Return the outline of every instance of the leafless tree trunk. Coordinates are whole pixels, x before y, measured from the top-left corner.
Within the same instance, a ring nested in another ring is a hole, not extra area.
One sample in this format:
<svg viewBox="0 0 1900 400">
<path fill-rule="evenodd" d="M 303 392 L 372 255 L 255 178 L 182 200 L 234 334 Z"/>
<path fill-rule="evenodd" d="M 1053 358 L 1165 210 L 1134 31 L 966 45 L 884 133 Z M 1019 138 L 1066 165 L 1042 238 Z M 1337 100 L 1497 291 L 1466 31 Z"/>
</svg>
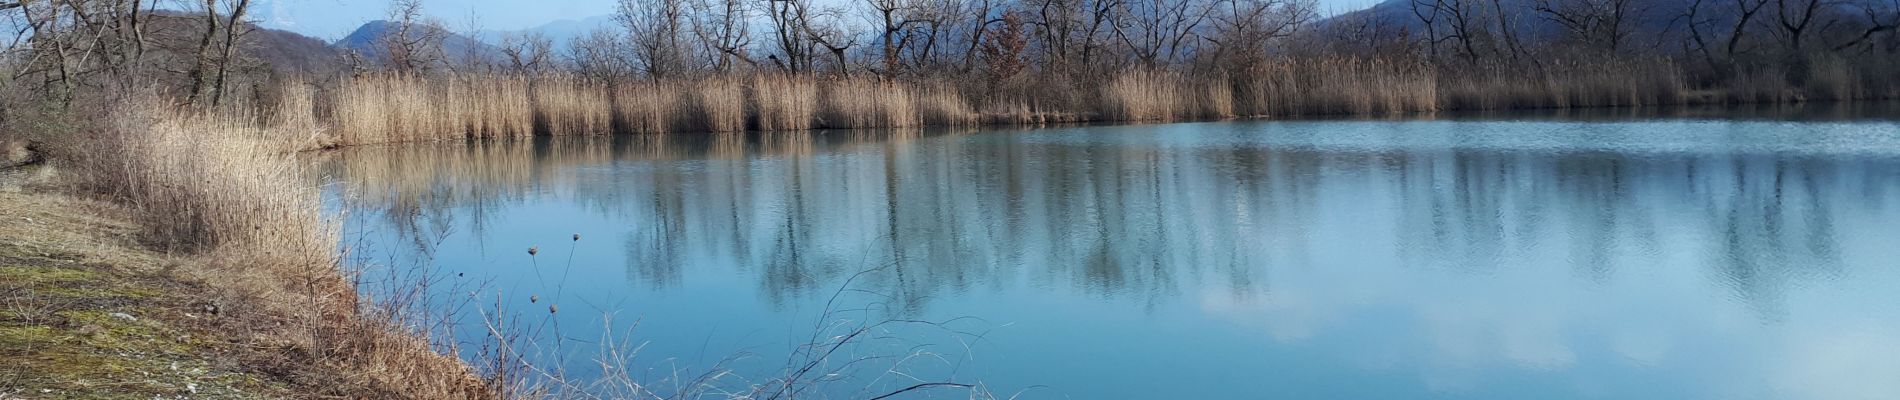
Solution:
<svg viewBox="0 0 1900 400">
<path fill-rule="evenodd" d="M 243 19 L 250 4 L 250 0 L 228 0 L 230 10 L 227 21 L 224 25 L 224 36 L 219 58 L 215 83 L 212 94 L 212 105 L 216 106 L 222 103 L 230 67 L 234 54 L 234 50 L 240 38 L 245 32 Z"/>
<path fill-rule="evenodd" d="M 200 98 L 206 96 L 211 87 L 213 70 L 213 45 L 217 37 L 220 21 L 216 12 L 217 0 L 204 0 L 203 4 L 204 20 L 204 28 L 199 41 L 194 66 L 187 72 L 191 87 L 191 92 L 187 97 L 189 101 L 195 102 Z"/>
<path fill-rule="evenodd" d="M 1750 22 L 1770 0 L 1731 0 L 1736 9 L 1736 19 L 1731 27 L 1731 31 L 1725 46 L 1725 52 L 1731 61 L 1738 55 L 1739 47 L 1745 36 Z"/>
</svg>

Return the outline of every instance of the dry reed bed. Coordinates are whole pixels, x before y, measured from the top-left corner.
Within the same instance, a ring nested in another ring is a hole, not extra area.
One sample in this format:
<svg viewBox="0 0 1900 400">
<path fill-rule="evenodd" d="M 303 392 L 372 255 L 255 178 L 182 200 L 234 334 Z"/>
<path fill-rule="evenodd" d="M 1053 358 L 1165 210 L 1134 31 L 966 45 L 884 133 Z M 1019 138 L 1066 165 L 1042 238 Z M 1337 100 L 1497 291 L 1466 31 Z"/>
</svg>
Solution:
<svg viewBox="0 0 1900 400">
<path fill-rule="evenodd" d="M 129 207 L 145 230 L 145 237 L 166 249 L 203 258 L 203 270 L 182 271 L 207 281 L 225 318 L 234 318 L 253 330 L 244 335 L 249 345 L 285 349 L 287 366 L 293 364 L 313 385 L 339 391 L 331 395 L 379 397 L 393 394 L 415 398 L 476 398 L 489 396 L 487 386 L 456 358 L 434 352 L 426 338 L 395 322 L 399 318 L 362 305 L 353 284 L 340 267 L 337 224 L 321 215 L 317 190 L 301 183 L 302 164 L 277 146 L 308 134 L 305 118 L 280 111 L 272 120 L 290 125 L 264 127 L 242 113 L 189 114 L 166 109 L 155 96 L 135 96 L 112 107 L 112 120 L 104 121 L 70 159 L 74 188 Z M 283 100 L 288 107 L 299 100 Z"/>
<path fill-rule="evenodd" d="M 1435 65 L 1416 59 L 1330 57 L 1278 59 L 1232 73 L 1189 74 L 1170 70 L 1130 69 L 1097 82 L 1037 78 L 1037 83 L 1016 93 L 995 93 L 939 80 L 894 81 L 866 78 L 830 78 L 767 73 L 679 80 L 607 83 L 559 74 L 536 77 L 461 75 L 433 78 L 380 74 L 347 80 L 329 97 L 330 133 L 298 141 L 326 146 L 452 139 L 619 133 L 640 134 L 841 129 L 1092 122 L 1164 122 L 1185 120 L 1333 115 L 1387 116 L 1450 110 L 1594 107 L 1642 107 L 1721 102 L 1778 102 L 1808 100 L 1890 98 L 1900 94 L 1900 79 L 1858 73 L 1870 68 L 1829 59 L 1816 60 L 1799 85 L 1778 68 L 1741 71 L 1741 78 L 1715 86 L 1691 84 L 1682 67 L 1664 59 L 1550 61 L 1528 66 L 1484 65 Z M 285 93 L 284 108 L 310 107 L 308 93 Z M 280 123 L 303 132 L 318 124 L 296 119 Z"/>
</svg>

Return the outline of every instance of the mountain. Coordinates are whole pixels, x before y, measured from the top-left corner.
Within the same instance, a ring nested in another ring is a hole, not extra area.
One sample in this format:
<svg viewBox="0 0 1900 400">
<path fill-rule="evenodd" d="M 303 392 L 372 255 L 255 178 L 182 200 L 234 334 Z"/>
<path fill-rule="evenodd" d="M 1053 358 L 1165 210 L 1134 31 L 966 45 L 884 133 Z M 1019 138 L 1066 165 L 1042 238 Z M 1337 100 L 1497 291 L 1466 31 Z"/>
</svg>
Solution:
<svg viewBox="0 0 1900 400">
<path fill-rule="evenodd" d="M 1697 0 L 1632 0 L 1626 25 L 1628 43 L 1637 46 L 1673 47 L 1690 37 L 1686 15 Z M 1453 4 L 1461 2 L 1470 6 L 1474 24 L 1482 24 L 1484 32 L 1497 32 L 1494 15 L 1502 14 L 1515 23 L 1514 30 L 1522 40 L 1531 41 L 1556 38 L 1564 33 L 1564 27 L 1549 14 L 1538 11 L 1537 6 L 1546 0 L 1439 0 Z M 1319 22 L 1319 27 L 1350 30 L 1368 27 L 1390 34 L 1405 30 L 1415 37 L 1423 37 L 1424 25 L 1413 9 L 1414 0 L 1386 0 L 1362 10 L 1345 13 Z M 1841 19 L 1821 18 L 1815 21 L 1815 36 L 1823 36 L 1831 24 L 1862 25 L 1848 29 L 1853 32 L 1866 28 L 1866 13 L 1873 12 L 1880 18 L 1891 18 L 1895 10 L 1893 0 L 1835 0 L 1822 2 L 1817 15 L 1831 15 Z M 1704 1 L 1696 16 L 1705 35 L 1720 36 L 1739 19 L 1738 11 L 1730 1 Z M 1754 29 L 1775 29 L 1769 25 L 1779 18 L 1778 2 L 1768 2 L 1756 16 Z M 1450 20 L 1449 15 L 1440 15 L 1440 37 L 1449 35 L 1444 21 Z M 1547 0 L 1557 5 L 1576 0 Z M 1788 2 L 1792 10 L 1805 2 Z M 1421 5 L 1430 4 L 1432 0 L 1418 0 Z M 1756 37 L 1767 36 L 1757 32 Z"/>
<path fill-rule="evenodd" d="M 309 76 L 324 75 L 340 70 L 346 63 L 345 54 L 322 40 L 288 31 L 264 28 L 245 22 L 247 29 L 240 44 L 239 53 L 260 62 L 278 75 L 300 74 Z M 203 35 L 204 14 L 169 11 L 158 11 L 151 15 L 146 27 L 146 35 L 153 44 L 148 55 L 158 62 L 171 65 L 166 69 L 183 71 L 195 58 L 196 45 Z"/>
<path fill-rule="evenodd" d="M 396 34 L 400 24 L 382 19 L 366 23 L 345 37 L 334 43 L 334 47 L 358 53 L 371 62 L 380 64 L 388 61 L 387 49 L 383 45 L 383 37 Z M 476 59 L 499 60 L 502 53 L 498 47 L 439 27 L 419 26 L 409 34 L 413 37 L 420 37 L 431 32 L 441 35 L 443 52 L 445 57 L 458 60 Z"/>
<path fill-rule="evenodd" d="M 598 28 L 616 28 L 616 23 L 611 15 L 600 15 L 577 20 L 569 19 L 560 20 L 534 27 L 518 30 L 483 30 L 476 33 L 473 38 L 489 44 L 499 46 L 507 35 L 527 33 L 539 33 L 550 39 L 556 51 L 565 51 L 569 42 L 577 38 L 583 37 Z"/>
<path fill-rule="evenodd" d="M 1526 40 L 1546 39 L 1562 33 L 1564 28 L 1546 14 L 1536 10 L 1541 0 L 1466 0 L 1462 0 L 1471 12 L 1473 24 L 1481 24 L 1486 31 L 1496 31 L 1494 15 L 1502 14 L 1514 22 L 1516 33 Z M 1421 36 L 1424 32 L 1424 24 L 1413 9 L 1414 0 L 1386 0 L 1365 9 L 1346 13 L 1320 21 L 1321 28 L 1349 24 L 1378 26 L 1394 31 L 1402 29 Z M 1693 4 L 1695 0 L 1638 0 L 1632 2 L 1632 13 L 1627 22 L 1632 37 L 1653 37 L 1681 29 L 1679 17 Z M 1450 15 L 1439 15 L 1440 29 L 1446 29 Z M 1718 7 L 1705 7 L 1707 14 L 1719 12 Z M 1450 4 L 1456 4 L 1461 0 L 1443 0 Z M 1429 13 L 1430 8 L 1421 8 L 1422 12 Z M 1419 1 L 1421 5 L 1431 4 L 1426 1 Z"/>
<path fill-rule="evenodd" d="M 250 41 L 246 50 L 279 70 L 292 71 L 313 75 L 321 75 L 340 70 L 347 63 L 344 52 L 331 46 L 323 40 L 283 30 L 258 28 L 246 35 Z"/>
</svg>

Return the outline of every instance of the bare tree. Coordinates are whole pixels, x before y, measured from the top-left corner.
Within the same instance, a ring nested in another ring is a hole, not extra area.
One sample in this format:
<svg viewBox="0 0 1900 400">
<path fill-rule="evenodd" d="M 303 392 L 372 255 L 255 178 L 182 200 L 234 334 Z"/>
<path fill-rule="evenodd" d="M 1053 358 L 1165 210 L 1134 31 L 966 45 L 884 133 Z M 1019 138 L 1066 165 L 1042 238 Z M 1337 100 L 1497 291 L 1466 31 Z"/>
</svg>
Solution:
<svg viewBox="0 0 1900 400">
<path fill-rule="evenodd" d="M 1735 6 L 1736 16 L 1731 27 L 1729 36 L 1724 47 L 1728 57 L 1732 59 L 1738 55 L 1740 45 L 1743 41 L 1748 29 L 1750 22 L 1754 19 L 1770 0 L 1730 0 L 1731 4 Z"/>
<path fill-rule="evenodd" d="M 1441 40 L 1437 30 L 1445 7 L 1444 0 L 1408 0 L 1409 9 L 1420 22 L 1426 32 L 1425 42 L 1427 43 L 1429 57 L 1435 60 L 1439 57 L 1439 44 Z"/>
<path fill-rule="evenodd" d="M 219 57 L 215 83 L 212 94 L 212 105 L 216 106 L 222 103 L 236 46 L 242 35 L 248 32 L 248 24 L 243 20 L 250 6 L 250 0 L 224 0 L 228 10 L 228 16 L 223 29 L 223 40 Z"/>
<path fill-rule="evenodd" d="M 1446 21 L 1451 31 L 1447 39 L 1454 39 L 1458 41 L 1464 55 L 1469 63 L 1475 63 L 1479 56 L 1475 43 L 1479 40 L 1478 35 L 1484 34 L 1484 24 L 1479 19 L 1478 0 L 1439 0 L 1447 17 Z"/>
<path fill-rule="evenodd" d="M 409 74 L 426 72 L 442 61 L 446 31 L 439 23 L 425 15 L 421 0 L 393 0 L 388 13 L 395 29 L 395 33 L 387 33 L 380 38 L 381 46 L 389 66 L 401 73 Z"/>
<path fill-rule="evenodd" d="M 911 36 L 904 33 L 913 24 L 922 22 L 909 18 L 914 6 L 910 0 L 864 0 L 865 5 L 874 15 L 880 25 L 879 38 L 881 49 L 881 62 L 884 74 L 888 76 L 897 74 L 902 66 L 899 55 L 900 49 L 906 45 Z"/>
<path fill-rule="evenodd" d="M 751 11 L 745 0 L 699 0 L 691 3 L 693 14 L 692 31 L 712 59 L 709 63 L 714 72 L 729 72 L 740 62 L 752 67 L 756 63 L 747 54 L 747 50 L 752 44 L 750 35 Z"/>
<path fill-rule="evenodd" d="M 1512 13 L 1506 11 L 1503 0 L 1491 0 L 1492 13 L 1499 31 L 1503 38 L 1503 46 L 1509 52 L 1512 60 L 1517 60 L 1525 53 L 1522 43 L 1517 35 L 1517 20 Z"/>
<path fill-rule="evenodd" d="M 609 28 L 603 27 L 591 31 L 587 34 L 568 43 L 568 58 L 577 74 L 611 84 L 615 84 L 631 77 L 636 68 L 628 62 L 630 51 L 626 48 L 624 40 Z"/>
<path fill-rule="evenodd" d="M 1895 30 L 1900 28 L 1900 0 L 1888 0 L 1880 3 L 1867 3 L 1861 5 L 1861 13 L 1866 19 L 1859 34 L 1832 48 L 1837 52 L 1865 44 L 1869 45 L 1874 44 L 1881 35 L 1885 35 L 1888 39 L 1890 52 L 1894 50 L 1892 46 L 1900 43 L 1893 40 Z"/>
<path fill-rule="evenodd" d="M 990 30 L 991 23 L 1007 23 L 1006 18 L 1015 18 L 1015 32 L 1026 33 L 1021 29 L 1024 22 L 1021 15 L 1012 11 L 998 17 L 992 18 L 991 14 L 996 8 L 993 0 L 975 0 L 967 14 L 972 17 L 967 22 L 967 39 L 965 40 L 961 68 L 966 71 L 974 67 L 979 55 L 978 50 L 980 46 L 985 46 L 986 33 Z"/>
<path fill-rule="evenodd" d="M 1807 34 L 1814 25 L 1817 16 L 1821 11 L 1823 0 L 1775 0 L 1777 32 L 1784 42 L 1790 56 L 1798 58 L 1804 57 L 1803 48 Z"/>
<path fill-rule="evenodd" d="M 1215 44 L 1217 52 L 1214 58 L 1220 67 L 1243 71 L 1268 57 L 1267 51 L 1271 41 L 1293 35 L 1298 29 L 1317 17 L 1316 4 L 1311 0 L 1229 0 L 1218 3 L 1218 9 L 1211 21 L 1211 31 L 1204 35 L 1204 39 Z"/>
<path fill-rule="evenodd" d="M 777 54 L 768 55 L 768 59 L 772 61 L 781 69 L 793 73 L 810 72 L 815 46 L 809 38 L 809 23 L 813 10 L 810 0 L 759 0 L 765 4 L 767 21 L 771 27 L 773 35 L 773 47 Z"/>
<path fill-rule="evenodd" d="M 1558 24 L 1577 42 L 1612 53 L 1619 51 L 1622 44 L 1630 33 L 1630 21 L 1635 13 L 1639 11 L 1636 7 L 1637 0 L 1539 0 L 1532 8 L 1547 20 Z"/>
<path fill-rule="evenodd" d="M 685 37 L 688 27 L 688 7 L 685 0 L 619 0 L 615 20 L 628 32 L 636 60 L 647 75 L 654 79 L 664 79 L 685 74 L 688 69 L 689 52 L 685 45 Z"/>
<path fill-rule="evenodd" d="M 202 97 L 206 97 L 212 85 L 213 71 L 215 60 L 213 56 L 214 44 L 218 36 L 220 20 L 216 12 L 218 0 L 203 0 L 204 28 L 199 40 L 194 64 L 187 73 L 191 83 L 190 93 L 187 97 L 189 101 L 195 102 Z"/>
<path fill-rule="evenodd" d="M 854 29 L 844 20 L 845 10 L 838 8 L 829 8 L 813 14 L 804 19 L 803 29 L 812 43 L 827 50 L 833 57 L 837 74 L 842 77 L 849 77 L 849 62 L 846 54 L 850 49 L 857 46 L 859 38 Z"/>
<path fill-rule="evenodd" d="M 1152 67 L 1176 61 L 1194 42 L 1189 40 L 1208 19 L 1213 10 L 1212 3 L 1198 0 L 1153 0 L 1121 3 L 1115 15 L 1116 19 L 1112 26 L 1114 33 L 1142 64 Z"/>
<path fill-rule="evenodd" d="M 503 57 L 508 61 L 510 70 L 516 74 L 529 75 L 537 75 L 552 67 L 553 43 L 544 33 L 536 31 L 523 32 L 506 34 L 502 37 L 500 47 Z"/>
</svg>

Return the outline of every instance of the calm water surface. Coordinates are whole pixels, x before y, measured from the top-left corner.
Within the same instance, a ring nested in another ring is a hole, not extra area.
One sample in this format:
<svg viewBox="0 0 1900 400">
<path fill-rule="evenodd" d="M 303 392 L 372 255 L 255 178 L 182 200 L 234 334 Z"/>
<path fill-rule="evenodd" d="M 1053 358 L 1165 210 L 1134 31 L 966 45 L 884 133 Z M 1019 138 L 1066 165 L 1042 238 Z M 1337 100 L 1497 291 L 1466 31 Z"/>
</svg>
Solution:
<svg viewBox="0 0 1900 400">
<path fill-rule="evenodd" d="M 512 310 L 543 338 L 535 356 L 564 360 L 572 375 L 598 373 L 601 340 L 644 344 L 630 367 L 641 378 L 658 382 L 726 360 L 735 385 L 760 384 L 781 371 L 801 343 L 885 318 L 939 322 L 887 324 L 827 365 L 848 373 L 806 395 L 862 397 L 928 379 L 980 383 L 1001 397 L 1050 398 L 1844 399 L 1900 398 L 1900 141 L 1900 124 L 1878 119 L 1839 121 L 1711 120 L 1536 120 L 1243 122 L 899 134 L 884 132 L 602 138 L 356 149 L 322 160 L 333 208 L 349 211 L 346 231 L 360 258 L 392 265 L 429 265 L 441 303 L 478 291 L 478 305 Z M 476 317 L 449 326 L 471 349 L 483 336 Z M 919 397 L 966 398 L 969 392 L 937 389 Z"/>
</svg>

